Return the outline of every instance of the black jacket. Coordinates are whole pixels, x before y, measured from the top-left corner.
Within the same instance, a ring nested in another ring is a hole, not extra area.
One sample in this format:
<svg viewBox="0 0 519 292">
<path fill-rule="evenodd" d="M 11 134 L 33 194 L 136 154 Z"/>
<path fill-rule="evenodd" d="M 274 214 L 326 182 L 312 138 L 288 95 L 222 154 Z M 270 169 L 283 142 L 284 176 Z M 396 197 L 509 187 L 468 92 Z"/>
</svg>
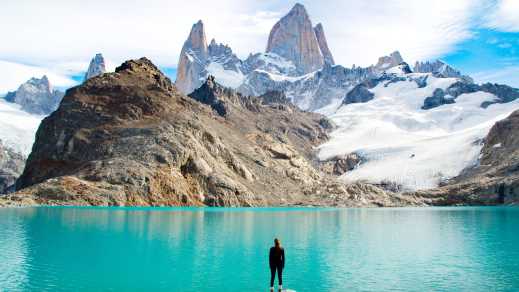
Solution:
<svg viewBox="0 0 519 292">
<path fill-rule="evenodd" d="M 284 268 L 285 262 L 285 255 L 283 247 L 278 250 L 274 247 L 271 247 L 269 254 L 269 262 L 270 268 Z"/>
</svg>

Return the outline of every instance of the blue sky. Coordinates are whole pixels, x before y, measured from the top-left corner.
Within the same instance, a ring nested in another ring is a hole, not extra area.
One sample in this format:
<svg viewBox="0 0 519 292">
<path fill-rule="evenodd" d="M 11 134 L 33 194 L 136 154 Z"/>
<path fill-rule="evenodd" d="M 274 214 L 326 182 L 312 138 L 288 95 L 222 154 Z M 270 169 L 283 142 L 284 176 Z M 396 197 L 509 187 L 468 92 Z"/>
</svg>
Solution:
<svg viewBox="0 0 519 292">
<path fill-rule="evenodd" d="M 91 58 L 98 52 L 103 53 L 111 70 L 125 60 L 147 56 L 174 80 L 176 65 L 181 48 L 192 24 L 202 18 L 205 24 L 207 37 L 229 45 L 239 57 L 244 58 L 250 53 L 264 51 L 270 29 L 275 22 L 290 10 L 296 1 L 262 0 L 221 0 L 217 1 L 197 0 L 184 1 L 176 0 L 89 0 L 19 0 L 3 3 L 0 12 L 0 34 L 2 41 L 0 48 L 0 94 L 17 88 L 19 84 L 33 76 L 40 77 L 45 73 L 56 87 L 70 87 L 81 80 Z M 519 0 L 330 0 L 310 1 L 302 0 L 314 24 L 322 22 L 332 52 L 337 63 L 348 67 L 354 64 L 364 66 L 376 63 L 378 57 L 398 49 L 410 65 L 419 60 L 443 59 L 480 82 L 490 81 L 504 83 L 519 87 Z"/>
<path fill-rule="evenodd" d="M 458 44 L 456 49 L 440 57 L 442 59 L 463 71 L 465 73 L 486 81 L 492 81 L 510 84 L 519 87 L 519 33 L 515 32 L 504 32 L 491 29 L 474 29 L 474 36 Z M 497 74 L 501 71 L 505 71 L 501 75 Z M 506 72 L 507 69 L 512 72 Z"/>
</svg>

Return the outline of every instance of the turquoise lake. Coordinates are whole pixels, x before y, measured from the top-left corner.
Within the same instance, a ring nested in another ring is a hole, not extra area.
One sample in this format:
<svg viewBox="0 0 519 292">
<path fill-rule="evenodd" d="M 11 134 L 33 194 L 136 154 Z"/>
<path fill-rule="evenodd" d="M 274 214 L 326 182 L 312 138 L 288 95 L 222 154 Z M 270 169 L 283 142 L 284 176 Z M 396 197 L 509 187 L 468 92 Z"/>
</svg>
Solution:
<svg viewBox="0 0 519 292">
<path fill-rule="evenodd" d="M 274 237 L 279 237 L 285 249 L 287 261 L 284 273 L 284 287 L 298 291 L 519 291 L 519 208 L 476 207 L 470 208 L 322 209 L 305 208 L 229 209 L 189 208 L 72 208 L 40 207 L 38 208 L 0 209 L 0 291 L 268 291 L 270 273 L 268 267 L 268 251 Z"/>
</svg>

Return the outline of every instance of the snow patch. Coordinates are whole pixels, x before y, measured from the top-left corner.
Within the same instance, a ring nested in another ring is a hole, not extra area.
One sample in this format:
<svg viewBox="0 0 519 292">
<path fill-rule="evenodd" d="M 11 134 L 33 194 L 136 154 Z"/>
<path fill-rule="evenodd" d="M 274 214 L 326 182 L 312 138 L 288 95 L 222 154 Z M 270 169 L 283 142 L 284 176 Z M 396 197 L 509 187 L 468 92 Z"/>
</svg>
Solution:
<svg viewBox="0 0 519 292">
<path fill-rule="evenodd" d="M 211 62 L 207 67 L 207 73 L 214 76 L 216 81 L 217 82 L 222 85 L 228 87 L 235 89 L 243 83 L 245 79 L 245 75 L 239 71 L 227 70 L 219 63 L 215 62 Z"/>
<path fill-rule="evenodd" d="M 27 156 L 30 152 L 35 138 L 35 134 L 38 128 L 40 123 L 45 116 L 33 115 L 21 110 L 19 105 L 0 99 L 0 138 L 5 145 Z"/>
</svg>

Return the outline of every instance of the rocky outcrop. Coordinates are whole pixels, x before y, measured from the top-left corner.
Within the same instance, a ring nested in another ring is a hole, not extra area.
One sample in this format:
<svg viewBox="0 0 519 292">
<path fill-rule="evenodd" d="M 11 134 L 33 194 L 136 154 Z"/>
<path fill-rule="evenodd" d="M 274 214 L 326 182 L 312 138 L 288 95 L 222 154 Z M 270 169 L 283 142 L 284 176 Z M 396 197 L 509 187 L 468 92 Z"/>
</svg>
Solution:
<svg viewBox="0 0 519 292">
<path fill-rule="evenodd" d="M 330 174 L 339 176 L 345 173 L 354 169 L 362 162 L 362 158 L 356 153 L 350 153 L 350 154 L 338 156 L 333 157 L 321 162 L 321 169 L 325 172 Z"/>
<path fill-rule="evenodd" d="M 226 100 L 220 98 L 225 95 L 231 95 L 231 89 L 224 88 L 215 83 L 214 76 L 209 76 L 204 84 L 199 88 L 194 91 L 188 96 L 200 102 L 208 105 L 221 116 L 225 117 L 228 113 L 230 107 L 226 104 Z"/>
<path fill-rule="evenodd" d="M 479 90 L 486 92 L 491 93 L 497 97 L 495 100 L 482 103 L 481 107 L 486 108 L 492 104 L 499 103 L 505 103 L 513 101 L 519 98 L 519 89 L 510 87 L 510 86 L 498 84 L 486 83 L 479 86 Z"/>
<path fill-rule="evenodd" d="M 234 90 L 223 89 L 211 78 L 207 79 L 200 91 L 196 91 L 189 97 L 179 93 L 169 80 L 149 61 L 145 58 L 126 62 L 116 69 L 115 73 L 104 74 L 68 91 L 59 108 L 42 122 L 22 176 L 17 181 L 17 192 L 2 200 L 16 204 L 87 205 L 169 205 L 247 206 L 317 204 L 349 206 L 367 206 L 420 204 L 367 185 L 346 186 L 315 169 L 314 147 L 326 140 L 329 123 L 323 122 L 324 117 L 314 113 L 302 112 L 293 105 L 273 102 L 265 104 L 262 98 L 238 95 Z M 227 113 L 222 116 L 213 106 L 215 100 L 223 103 Z"/>
<path fill-rule="evenodd" d="M 301 74 L 307 73 L 321 69 L 324 64 L 324 58 L 321 52 L 317 38 L 310 19 L 304 6 L 300 4 L 296 4 L 289 13 L 278 21 L 270 31 L 266 52 L 270 53 L 274 53 L 288 60 L 292 61 Z"/>
<path fill-rule="evenodd" d="M 445 104 L 450 104 L 455 103 L 454 96 L 448 95 L 447 96 L 445 92 L 442 88 L 437 88 L 433 93 L 433 95 L 424 99 L 424 104 L 421 108 L 425 110 L 431 109 Z"/>
<path fill-rule="evenodd" d="M 85 81 L 89 79 L 102 74 L 106 72 L 106 67 L 104 58 L 101 53 L 97 53 L 92 59 L 90 63 L 87 71 L 85 75 L 84 80 Z"/>
<path fill-rule="evenodd" d="M 25 157 L 20 153 L 3 144 L 0 139 L 0 194 L 4 194 L 10 191 L 14 191 L 14 185 L 16 180 L 22 173 L 26 157 Z"/>
<path fill-rule="evenodd" d="M 319 23 L 314 27 L 314 31 L 322 54 L 323 55 L 325 64 L 331 65 L 335 65 L 335 63 L 331 52 L 328 46 L 327 41 L 327 40 L 324 33 L 324 29 L 321 23 Z"/>
<path fill-rule="evenodd" d="M 484 140 L 484 145 L 481 151 L 480 159 L 478 164 L 465 170 L 458 176 L 448 181 L 441 187 L 435 190 L 418 192 L 415 196 L 423 198 L 428 204 L 443 205 L 489 205 L 512 204 L 519 204 L 519 134 L 519 111 L 515 111 L 510 116 L 494 125 Z"/>
<path fill-rule="evenodd" d="M 399 51 L 395 51 L 388 56 L 383 56 L 379 58 L 377 64 L 375 65 L 375 69 L 381 72 L 390 68 L 397 66 L 402 63 L 404 62 L 404 61 Z"/>
<path fill-rule="evenodd" d="M 201 85 L 204 72 L 208 55 L 208 49 L 203 22 L 201 20 L 193 25 L 188 38 L 183 45 L 180 55 L 177 70 L 177 75 L 175 83 L 176 87 L 183 93 L 186 94 L 190 93 Z"/>
<path fill-rule="evenodd" d="M 283 104 L 287 105 L 291 103 L 290 102 L 287 98 L 284 92 L 280 91 L 269 91 L 259 97 L 261 100 L 263 104 Z"/>
<path fill-rule="evenodd" d="M 495 99 L 481 103 L 481 108 L 486 108 L 492 104 L 501 103 L 505 103 L 513 101 L 519 98 L 519 90 L 506 85 L 487 83 L 480 85 L 474 83 L 468 82 L 464 79 L 459 79 L 462 81 L 458 81 L 451 85 L 445 90 L 439 88 L 435 90 L 432 96 L 425 99 L 422 108 L 425 110 L 433 108 L 446 104 L 455 103 L 457 97 L 463 94 L 474 93 L 479 91 L 494 94 Z"/>
<path fill-rule="evenodd" d="M 370 91 L 369 91 L 368 87 L 365 83 L 361 83 L 353 88 L 352 90 L 348 92 L 342 102 L 342 105 L 345 105 L 353 103 L 362 103 L 367 102 L 373 99 L 375 94 Z"/>
<path fill-rule="evenodd" d="M 57 108 L 64 94 L 64 93 L 58 90 L 54 90 L 47 77 L 44 75 L 41 79 L 33 78 L 24 83 L 14 92 L 10 92 L 5 96 L 6 101 L 12 102 L 20 105 L 23 110 L 32 114 L 45 115 L 49 114 Z"/>
</svg>

